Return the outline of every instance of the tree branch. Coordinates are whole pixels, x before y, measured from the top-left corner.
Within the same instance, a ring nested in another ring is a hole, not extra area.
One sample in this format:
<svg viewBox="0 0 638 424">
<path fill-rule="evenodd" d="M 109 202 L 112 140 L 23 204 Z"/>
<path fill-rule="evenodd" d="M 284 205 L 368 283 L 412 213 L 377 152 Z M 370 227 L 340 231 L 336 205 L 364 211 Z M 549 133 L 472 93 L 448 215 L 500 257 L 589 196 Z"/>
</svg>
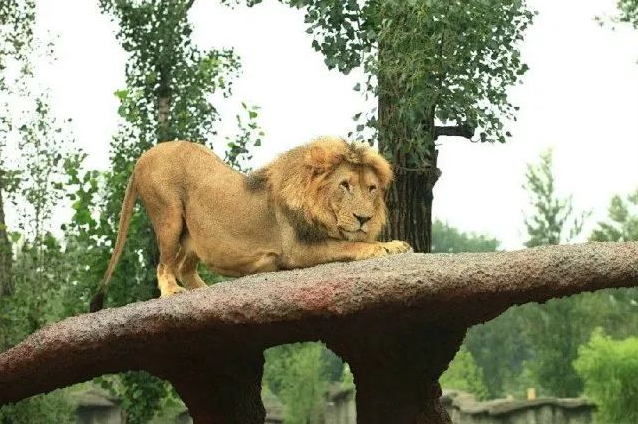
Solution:
<svg viewBox="0 0 638 424">
<path fill-rule="evenodd" d="M 388 418 L 380 398 L 396 389 L 397 397 L 384 402 L 400 402 L 401 414 L 391 422 L 446 422 L 440 407 L 437 380 L 457 351 L 467 327 L 494 318 L 512 305 L 611 287 L 638 285 L 638 243 L 622 243 L 589 243 L 580 245 L 544 247 L 512 252 L 477 254 L 407 254 L 359 262 L 330 264 L 308 269 L 255 275 L 164 299 L 158 299 L 73 317 L 41 329 L 13 348 L 0 355 L 0 404 L 17 401 L 26 397 L 87 380 L 106 373 L 143 369 L 173 382 L 198 422 L 208 422 L 213 416 L 221 422 L 237 422 L 238 414 L 251 415 L 242 422 L 259 422 L 264 410 L 258 397 L 264 349 L 278 344 L 320 339 L 351 364 L 355 374 L 358 413 L 376 423 Z"/>
<path fill-rule="evenodd" d="M 463 137 L 469 139 L 473 137 L 475 130 L 468 125 L 462 125 L 458 126 L 435 126 L 435 138 L 439 139 L 438 138 L 442 136 L 454 136 Z"/>
</svg>

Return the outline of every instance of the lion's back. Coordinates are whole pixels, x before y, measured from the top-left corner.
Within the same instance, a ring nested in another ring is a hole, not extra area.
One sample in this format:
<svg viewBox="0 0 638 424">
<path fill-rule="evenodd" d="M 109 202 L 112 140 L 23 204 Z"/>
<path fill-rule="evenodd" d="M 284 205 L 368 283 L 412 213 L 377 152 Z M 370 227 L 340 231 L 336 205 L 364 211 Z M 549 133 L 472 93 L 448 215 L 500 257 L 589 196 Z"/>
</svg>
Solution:
<svg viewBox="0 0 638 424">
<path fill-rule="evenodd" d="M 174 192 L 180 192 L 180 196 L 184 191 L 199 185 L 202 181 L 232 172 L 229 167 L 208 148 L 200 144 L 184 141 L 161 142 L 147 151 L 138 159 L 134 172 L 136 187 L 142 198 L 161 195 L 169 195 Z"/>
</svg>

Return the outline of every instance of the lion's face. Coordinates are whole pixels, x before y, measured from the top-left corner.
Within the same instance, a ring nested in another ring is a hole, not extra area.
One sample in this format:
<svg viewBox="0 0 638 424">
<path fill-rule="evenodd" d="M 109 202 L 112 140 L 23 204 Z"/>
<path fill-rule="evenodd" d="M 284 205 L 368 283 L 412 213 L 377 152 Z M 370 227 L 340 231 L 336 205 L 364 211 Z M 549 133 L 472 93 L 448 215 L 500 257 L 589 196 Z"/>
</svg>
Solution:
<svg viewBox="0 0 638 424">
<path fill-rule="evenodd" d="M 381 182 L 374 170 L 366 166 L 354 166 L 344 162 L 333 171 L 326 186 L 326 197 L 329 201 L 327 205 L 334 216 L 334 221 L 331 226 L 337 231 L 340 238 L 352 241 L 374 240 L 382 228 L 386 219 L 385 206 L 383 200 L 383 192 L 381 188 Z"/>
<path fill-rule="evenodd" d="M 319 240 L 326 237 L 356 241 L 374 241 L 386 222 L 386 209 L 384 201 L 384 191 L 392 178 L 391 168 L 387 161 L 370 147 L 361 143 L 349 144 L 344 140 L 333 137 L 325 137 L 294 149 L 286 153 L 257 174 L 267 179 L 269 187 L 291 224 L 304 239 Z"/>
</svg>

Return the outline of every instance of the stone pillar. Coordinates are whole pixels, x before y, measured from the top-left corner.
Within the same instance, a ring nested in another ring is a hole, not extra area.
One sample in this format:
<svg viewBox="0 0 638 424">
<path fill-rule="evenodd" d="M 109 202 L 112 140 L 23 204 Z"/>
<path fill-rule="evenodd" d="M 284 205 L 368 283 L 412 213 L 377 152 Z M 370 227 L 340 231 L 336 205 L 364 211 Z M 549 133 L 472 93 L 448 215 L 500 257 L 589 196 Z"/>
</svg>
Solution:
<svg viewBox="0 0 638 424">
<path fill-rule="evenodd" d="M 365 336 L 345 343 L 353 348 L 338 346 L 337 351 L 349 363 L 355 379 L 357 418 L 358 422 L 368 424 L 385 423 L 408 424 L 451 424 L 451 420 L 439 401 L 442 394 L 438 379 L 458 350 L 464 335 L 464 331 L 445 332 L 432 328 L 404 330 L 398 333 L 370 332 Z"/>
<path fill-rule="evenodd" d="M 194 424 L 225 424 L 229 423 L 244 424 L 263 424 L 265 420 L 265 411 L 261 398 L 261 383 L 263 371 L 264 359 L 262 351 L 256 352 L 242 353 L 238 348 L 236 356 L 220 358 L 215 352 L 210 352 L 210 357 L 185 357 L 183 367 L 178 361 L 175 365 L 175 372 L 164 376 L 171 382 L 186 405 L 193 420 Z"/>
</svg>

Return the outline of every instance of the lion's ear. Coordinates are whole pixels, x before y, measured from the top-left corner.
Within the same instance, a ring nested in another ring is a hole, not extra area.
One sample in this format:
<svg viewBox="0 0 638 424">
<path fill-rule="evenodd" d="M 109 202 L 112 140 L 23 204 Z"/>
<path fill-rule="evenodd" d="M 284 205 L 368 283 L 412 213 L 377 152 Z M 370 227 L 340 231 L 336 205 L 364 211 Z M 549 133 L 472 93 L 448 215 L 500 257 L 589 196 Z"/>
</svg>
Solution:
<svg viewBox="0 0 638 424">
<path fill-rule="evenodd" d="M 343 162 L 345 156 L 340 152 L 330 148 L 330 146 L 316 145 L 308 150 L 305 159 L 305 165 L 312 170 L 313 175 L 317 175 L 325 173 L 329 171 L 339 164 Z"/>
</svg>

